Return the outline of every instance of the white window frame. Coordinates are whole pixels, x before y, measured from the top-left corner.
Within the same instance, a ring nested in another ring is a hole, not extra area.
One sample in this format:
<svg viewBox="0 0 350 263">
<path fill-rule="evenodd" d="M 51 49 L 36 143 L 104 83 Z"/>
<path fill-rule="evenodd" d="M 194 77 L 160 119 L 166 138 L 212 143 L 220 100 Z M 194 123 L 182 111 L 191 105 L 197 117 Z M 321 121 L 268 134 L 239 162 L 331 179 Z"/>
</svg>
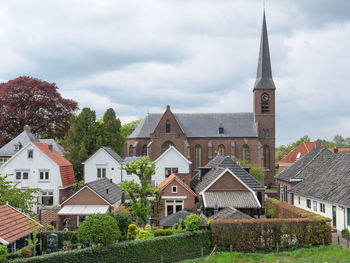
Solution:
<svg viewBox="0 0 350 263">
<path fill-rule="evenodd" d="M 34 150 L 32 149 L 28 149 L 27 152 L 27 158 L 29 159 L 33 159 L 34 157 Z M 30 155 L 31 152 L 31 157 Z"/>
<path fill-rule="evenodd" d="M 97 173 L 96 175 L 98 179 L 103 178 L 107 177 L 106 176 L 106 174 L 107 170 L 106 167 L 97 167 Z"/>
<path fill-rule="evenodd" d="M 15 181 L 28 180 L 29 180 L 29 174 L 30 170 L 16 170 L 15 173 Z M 24 173 L 28 174 L 27 175 L 27 177 L 28 178 L 24 179 Z M 20 176 L 20 177 L 18 180 L 17 175 L 18 173 Z"/>
<path fill-rule="evenodd" d="M 182 198 L 181 200 L 177 199 L 167 199 L 169 200 L 165 200 L 165 216 L 168 216 L 168 208 L 166 207 L 171 206 L 173 207 L 173 214 L 176 213 L 176 206 L 181 204 L 182 208 L 181 210 L 185 209 L 184 208 L 184 201 Z"/>
<path fill-rule="evenodd" d="M 166 167 L 164 170 L 165 177 L 167 177 L 171 175 L 171 174 L 175 174 L 179 173 L 179 168 L 177 167 Z M 170 174 L 168 176 L 166 172 L 168 170 L 169 170 L 170 170 Z M 176 169 L 177 171 L 177 173 L 172 172 Z"/>
<path fill-rule="evenodd" d="M 54 191 L 52 190 L 42 190 L 41 195 L 41 204 L 43 204 L 44 206 L 48 206 L 50 207 L 54 205 Z M 44 203 L 43 201 L 43 197 L 52 197 L 52 205 L 45 205 Z"/>
<path fill-rule="evenodd" d="M 47 182 L 50 181 L 50 171 L 48 170 L 39 170 L 39 181 L 43 182 Z M 43 172 L 43 179 L 41 179 L 41 175 Z"/>
<path fill-rule="evenodd" d="M 172 185 L 174 186 L 171 186 L 171 193 L 178 193 L 178 187 L 176 185 Z M 174 190 L 175 188 L 175 192 Z"/>
</svg>

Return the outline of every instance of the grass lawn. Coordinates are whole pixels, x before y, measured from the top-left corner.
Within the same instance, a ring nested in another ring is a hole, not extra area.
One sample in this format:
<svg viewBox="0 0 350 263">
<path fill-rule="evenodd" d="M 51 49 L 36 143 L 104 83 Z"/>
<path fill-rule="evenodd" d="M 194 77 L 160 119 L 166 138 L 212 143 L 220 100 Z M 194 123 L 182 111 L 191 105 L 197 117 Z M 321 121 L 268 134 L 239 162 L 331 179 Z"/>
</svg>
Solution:
<svg viewBox="0 0 350 263">
<path fill-rule="evenodd" d="M 308 248 L 304 248 L 293 251 L 282 252 L 277 254 L 278 253 L 261 254 L 263 253 L 243 253 L 235 252 L 231 253 L 227 252 L 222 252 L 212 255 L 210 259 L 206 261 L 207 257 L 193 260 L 188 260 L 182 262 L 184 263 L 197 263 L 201 262 L 216 263 L 236 262 L 243 263 L 247 262 L 250 263 L 270 263 L 274 262 L 283 263 L 299 263 L 308 262 L 321 263 L 325 262 L 329 263 L 334 262 L 350 262 L 350 250 L 343 247 L 339 245 L 331 245 L 331 246 Z"/>
<path fill-rule="evenodd" d="M 265 189 L 265 192 L 268 193 L 277 193 L 277 189 Z"/>
</svg>

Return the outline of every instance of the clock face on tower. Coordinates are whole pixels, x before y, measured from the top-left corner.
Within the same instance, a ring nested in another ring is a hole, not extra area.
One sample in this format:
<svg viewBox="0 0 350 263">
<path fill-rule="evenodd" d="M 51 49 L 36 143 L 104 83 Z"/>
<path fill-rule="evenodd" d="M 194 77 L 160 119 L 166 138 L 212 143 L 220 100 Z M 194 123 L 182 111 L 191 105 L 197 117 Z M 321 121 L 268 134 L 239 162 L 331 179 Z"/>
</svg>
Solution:
<svg viewBox="0 0 350 263">
<path fill-rule="evenodd" d="M 262 101 L 267 102 L 269 100 L 269 96 L 265 93 L 261 96 Z"/>
</svg>

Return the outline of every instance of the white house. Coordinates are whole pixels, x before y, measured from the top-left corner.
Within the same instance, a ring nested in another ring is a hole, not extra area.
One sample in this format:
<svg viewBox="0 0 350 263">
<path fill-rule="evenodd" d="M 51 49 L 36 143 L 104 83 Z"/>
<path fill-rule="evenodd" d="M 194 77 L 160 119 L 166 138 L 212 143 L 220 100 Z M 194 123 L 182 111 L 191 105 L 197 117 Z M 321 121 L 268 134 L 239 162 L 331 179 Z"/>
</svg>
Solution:
<svg viewBox="0 0 350 263">
<path fill-rule="evenodd" d="M 117 184 L 126 180 L 135 180 L 137 183 L 139 180 L 137 176 L 133 174 L 127 174 L 126 171 L 121 169 L 123 163 L 129 161 L 126 159 L 124 160 L 109 147 L 102 147 L 90 157 L 84 163 L 84 182 L 88 183 L 105 177 L 113 180 L 113 182 Z M 191 162 L 182 155 L 175 147 L 171 146 L 155 161 L 156 169 L 155 174 L 152 178 L 152 184 L 157 185 L 164 181 L 166 177 L 173 173 L 178 174 L 190 174 L 190 166 Z"/>
<path fill-rule="evenodd" d="M 75 183 L 74 171 L 71 163 L 67 160 L 49 144 L 37 142 L 30 142 L 19 150 L 5 163 L 1 167 L 1 176 L 8 175 L 7 180 L 17 184 L 17 187 L 21 189 L 31 188 L 39 188 L 40 192 L 37 200 L 46 207 L 52 207 L 57 205 L 72 193 L 72 188 Z M 38 207 L 34 207 L 33 211 L 38 212 Z"/>
<path fill-rule="evenodd" d="M 340 231 L 347 227 L 350 231 L 350 178 L 349 174 L 350 166 L 350 152 L 340 152 L 329 160 L 321 164 L 319 168 L 301 182 L 288 191 L 292 194 L 294 201 L 294 205 L 301 208 L 331 219 L 333 228 Z"/>
<path fill-rule="evenodd" d="M 155 174 L 152 180 L 154 180 L 155 185 L 157 185 L 164 181 L 166 178 L 172 174 L 188 174 L 190 173 L 190 169 L 191 161 L 190 161 L 179 152 L 174 146 L 170 146 L 167 150 L 154 161 L 155 163 L 156 169 Z"/>
</svg>

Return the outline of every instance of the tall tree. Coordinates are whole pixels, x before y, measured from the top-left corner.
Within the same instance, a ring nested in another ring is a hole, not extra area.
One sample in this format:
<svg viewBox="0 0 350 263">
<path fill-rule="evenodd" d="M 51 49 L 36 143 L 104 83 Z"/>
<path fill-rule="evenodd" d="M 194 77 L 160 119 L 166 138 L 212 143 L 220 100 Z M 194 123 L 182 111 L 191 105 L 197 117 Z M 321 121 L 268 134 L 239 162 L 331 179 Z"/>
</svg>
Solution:
<svg viewBox="0 0 350 263">
<path fill-rule="evenodd" d="M 72 115 L 78 108 L 77 102 L 67 99 L 62 98 L 55 83 L 51 83 L 32 77 L 23 76 L 0 84 L 0 130 L 1 135 L 0 142 L 1 146 L 22 132 L 25 125 L 31 126 L 32 131 L 39 136 L 45 136 L 57 138 L 63 138 L 67 133 L 69 126 L 69 121 Z"/>
<path fill-rule="evenodd" d="M 151 178 L 154 173 L 155 175 L 155 163 L 150 161 L 149 156 L 141 157 L 139 160 L 126 163 L 123 169 L 130 173 L 137 175 L 141 183 L 137 183 L 133 180 L 120 183 L 120 188 L 124 190 L 126 193 L 130 202 L 130 207 L 131 213 L 136 217 L 138 224 L 145 225 L 152 213 L 152 201 L 150 197 L 155 197 L 156 193 L 156 188 L 150 186 Z"/>
<path fill-rule="evenodd" d="M 73 164 L 75 175 L 77 180 L 81 180 L 83 177 L 83 167 L 82 163 L 101 146 L 96 144 L 98 132 L 98 124 L 96 121 L 96 116 L 95 112 L 89 108 L 83 108 L 80 114 L 72 116 L 70 123 L 70 128 L 66 137 L 63 142 L 65 148 L 68 152 L 66 155 L 67 159 Z"/>
<path fill-rule="evenodd" d="M 135 129 L 138 125 L 139 125 L 142 120 L 143 119 L 140 119 L 133 121 L 129 123 L 122 125 L 121 130 L 121 136 L 123 141 L 123 145 L 124 143 L 126 138 L 131 134 L 132 127 L 133 125 Z"/>
<path fill-rule="evenodd" d="M 103 117 L 102 134 L 102 139 L 104 146 L 108 146 L 111 148 L 119 154 L 121 154 L 123 147 L 123 141 L 121 137 L 121 123 L 119 119 L 120 118 L 116 118 L 116 114 L 114 110 L 110 107 L 105 113 Z"/>
</svg>

